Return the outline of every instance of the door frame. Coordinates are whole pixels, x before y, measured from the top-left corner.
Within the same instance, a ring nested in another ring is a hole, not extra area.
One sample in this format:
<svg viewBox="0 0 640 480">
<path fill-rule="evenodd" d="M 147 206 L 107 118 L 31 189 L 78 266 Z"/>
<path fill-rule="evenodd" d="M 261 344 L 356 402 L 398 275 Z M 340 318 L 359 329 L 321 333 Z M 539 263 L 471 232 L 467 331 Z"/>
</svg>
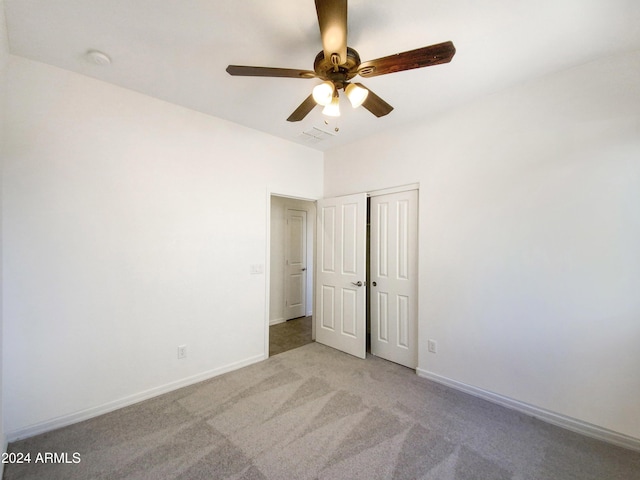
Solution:
<svg viewBox="0 0 640 480">
<path fill-rule="evenodd" d="M 265 278 L 265 299 L 264 324 L 264 350 L 263 359 L 269 358 L 269 331 L 270 323 L 271 265 L 271 199 L 273 196 L 315 203 L 317 202 L 318 198 L 310 198 L 295 192 L 289 192 L 267 188 L 266 195 L 266 235 L 265 242 L 266 246 L 265 255 L 265 266 L 264 270 Z M 315 238 L 312 238 L 313 246 L 313 256 L 312 260 L 314 263 L 312 282 L 313 287 L 315 287 L 315 266 L 316 244 Z M 312 338 L 315 339 L 315 319 L 312 315 Z M 312 292 L 312 307 L 315 312 L 315 296 Z M 308 215 L 307 222 L 313 221 L 315 226 L 316 216 L 311 219 Z M 309 258 L 306 262 L 309 263 Z"/>
</svg>

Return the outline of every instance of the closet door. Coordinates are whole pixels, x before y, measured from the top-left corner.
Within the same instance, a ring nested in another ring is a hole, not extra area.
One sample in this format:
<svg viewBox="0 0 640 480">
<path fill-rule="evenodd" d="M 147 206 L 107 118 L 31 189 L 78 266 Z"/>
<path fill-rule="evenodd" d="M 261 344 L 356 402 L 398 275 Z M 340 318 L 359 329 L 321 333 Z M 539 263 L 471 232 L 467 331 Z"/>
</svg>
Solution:
<svg viewBox="0 0 640 480">
<path fill-rule="evenodd" d="M 366 358 L 366 219 L 366 194 L 352 195 L 320 200 L 317 209 L 317 277 L 314 315 L 316 319 L 316 341 L 358 357 Z"/>
<path fill-rule="evenodd" d="M 371 353 L 382 358 L 413 368 L 417 368 L 417 309 L 418 273 L 417 244 L 418 196 L 417 190 L 370 197 L 370 273 Z"/>
</svg>

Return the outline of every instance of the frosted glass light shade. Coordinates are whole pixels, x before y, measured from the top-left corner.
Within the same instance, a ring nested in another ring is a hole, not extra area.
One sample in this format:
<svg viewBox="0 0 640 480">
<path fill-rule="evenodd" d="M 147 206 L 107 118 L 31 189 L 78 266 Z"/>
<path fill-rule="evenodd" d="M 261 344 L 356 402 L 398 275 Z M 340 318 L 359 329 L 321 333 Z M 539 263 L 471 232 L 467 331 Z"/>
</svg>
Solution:
<svg viewBox="0 0 640 480">
<path fill-rule="evenodd" d="M 350 84 L 345 88 L 345 92 L 353 108 L 356 108 L 362 105 L 362 104 L 366 99 L 368 95 L 369 91 L 366 89 L 354 84 Z"/>
<path fill-rule="evenodd" d="M 325 115 L 333 117 L 339 117 L 340 115 L 339 104 L 339 98 L 336 94 L 336 96 L 333 96 L 331 102 L 327 105 L 324 108 L 322 112 Z"/>
<path fill-rule="evenodd" d="M 331 103 L 335 89 L 332 82 L 326 81 L 314 87 L 312 93 L 313 98 L 316 103 L 323 106 L 329 105 Z"/>
</svg>

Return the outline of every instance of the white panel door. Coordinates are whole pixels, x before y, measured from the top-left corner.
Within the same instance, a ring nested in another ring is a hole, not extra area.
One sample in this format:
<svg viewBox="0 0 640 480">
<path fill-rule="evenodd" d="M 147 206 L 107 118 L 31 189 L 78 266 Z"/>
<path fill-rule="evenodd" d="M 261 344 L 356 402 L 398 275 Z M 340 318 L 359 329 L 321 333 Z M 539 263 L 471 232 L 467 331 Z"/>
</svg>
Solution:
<svg viewBox="0 0 640 480">
<path fill-rule="evenodd" d="M 317 269 L 316 306 L 314 310 L 316 319 L 316 341 L 358 357 L 366 358 L 366 219 L 366 193 L 319 200 L 317 211 Z"/>
<path fill-rule="evenodd" d="M 284 287 L 285 297 L 285 306 L 284 319 L 287 320 L 304 316 L 306 307 L 307 262 L 306 257 L 307 252 L 306 231 L 307 211 L 287 209 L 285 217 L 285 283 Z"/>
<path fill-rule="evenodd" d="M 417 368 L 417 293 L 418 283 L 417 240 L 418 194 L 417 190 L 396 193 L 372 197 L 370 203 L 370 277 L 371 353 L 375 355 L 411 368 Z"/>
</svg>

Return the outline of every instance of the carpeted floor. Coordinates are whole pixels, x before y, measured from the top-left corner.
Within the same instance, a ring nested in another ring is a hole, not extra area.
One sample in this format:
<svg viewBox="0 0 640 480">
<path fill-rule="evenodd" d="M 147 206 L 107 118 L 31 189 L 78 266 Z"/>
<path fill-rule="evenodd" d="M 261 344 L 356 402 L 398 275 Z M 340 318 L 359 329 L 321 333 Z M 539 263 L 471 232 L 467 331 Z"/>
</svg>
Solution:
<svg viewBox="0 0 640 480">
<path fill-rule="evenodd" d="M 640 454 L 590 439 L 420 378 L 413 371 L 372 356 L 362 361 L 314 342 L 214 379 L 78 424 L 10 445 L 10 452 L 30 452 L 33 458 L 41 452 L 79 452 L 81 460 L 78 464 L 50 464 L 6 465 L 5 479 L 110 479 L 189 479 L 345 479 L 516 480 L 640 480 Z"/>
</svg>

